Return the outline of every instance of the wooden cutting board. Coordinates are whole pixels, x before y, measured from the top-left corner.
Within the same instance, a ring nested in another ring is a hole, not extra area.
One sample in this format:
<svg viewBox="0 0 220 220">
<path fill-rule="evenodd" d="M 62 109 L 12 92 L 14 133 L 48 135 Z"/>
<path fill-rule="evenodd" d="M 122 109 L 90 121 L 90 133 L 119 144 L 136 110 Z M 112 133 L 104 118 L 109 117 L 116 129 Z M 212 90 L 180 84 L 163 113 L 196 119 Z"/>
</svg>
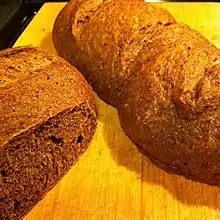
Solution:
<svg viewBox="0 0 220 220">
<path fill-rule="evenodd" d="M 26 217 L 25 220 L 82 220 L 86 219 L 99 220 L 139 220 L 210 220 L 220 220 L 220 187 L 214 187 L 190 181 L 180 176 L 168 174 L 158 168 L 154 165 L 145 157 L 140 154 L 134 145 L 124 134 L 120 126 L 116 110 L 105 103 L 96 97 L 99 115 L 99 122 L 97 131 L 93 141 L 86 153 L 82 156 L 80 160 L 68 173 Z M 188 24 L 205 35 L 208 39 L 220 48 L 220 4 L 216 3 L 209 3 L 197 4 L 188 3 L 183 4 L 177 3 L 157 3 L 157 5 L 168 9 L 178 20 Z M 65 4 L 63 3 L 49 3 L 45 4 L 18 40 L 15 45 L 28 45 L 30 44 L 42 47 L 44 50 L 55 53 L 51 37 L 51 32 L 55 17 Z"/>
</svg>

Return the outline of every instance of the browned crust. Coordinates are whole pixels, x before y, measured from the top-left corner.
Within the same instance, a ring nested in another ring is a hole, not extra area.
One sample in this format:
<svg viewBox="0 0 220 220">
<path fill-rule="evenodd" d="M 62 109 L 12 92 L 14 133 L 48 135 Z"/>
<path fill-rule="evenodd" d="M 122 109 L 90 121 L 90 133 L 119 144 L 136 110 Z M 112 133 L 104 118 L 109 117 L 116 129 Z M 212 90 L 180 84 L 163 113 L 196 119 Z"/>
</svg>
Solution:
<svg viewBox="0 0 220 220">
<path fill-rule="evenodd" d="M 59 56 L 63 57 L 66 60 L 70 63 L 74 65 L 81 72 L 85 72 L 84 66 L 82 63 L 82 57 L 85 56 L 84 51 L 74 42 L 76 41 L 75 37 L 72 33 L 73 29 L 72 28 L 72 23 L 76 17 L 76 13 L 85 2 L 84 0 L 77 0 L 75 1 L 71 1 L 61 10 L 56 19 L 54 24 L 53 33 L 52 31 L 53 42 Z M 105 0 L 101 0 L 99 1 L 95 1 L 93 5 L 92 6 L 96 8 L 97 7 Z M 65 44 L 60 42 L 66 42 Z M 77 55 L 76 53 L 77 50 Z"/>
</svg>

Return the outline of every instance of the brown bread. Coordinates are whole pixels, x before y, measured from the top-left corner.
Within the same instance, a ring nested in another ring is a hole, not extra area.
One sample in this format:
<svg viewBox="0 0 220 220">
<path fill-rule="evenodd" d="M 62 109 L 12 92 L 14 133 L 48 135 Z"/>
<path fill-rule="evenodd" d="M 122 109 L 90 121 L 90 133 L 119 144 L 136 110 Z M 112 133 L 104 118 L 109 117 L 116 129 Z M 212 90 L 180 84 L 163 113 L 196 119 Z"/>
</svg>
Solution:
<svg viewBox="0 0 220 220">
<path fill-rule="evenodd" d="M 0 63 L 1 67 L 0 72 L 0 122 L 1 126 L 0 139 L 0 219 L 20 219 L 40 200 L 44 197 L 47 193 L 60 179 L 79 158 L 87 148 L 95 131 L 97 122 L 95 106 L 91 92 L 87 83 L 81 74 L 72 66 L 57 56 L 51 55 L 36 48 L 30 47 L 16 47 L 18 48 L 8 49 L 0 52 Z"/>
<path fill-rule="evenodd" d="M 64 7 L 58 16 L 54 25 L 53 36 L 54 44 L 59 54 L 79 69 L 94 88 L 100 97 L 117 108 L 122 126 L 125 132 L 136 145 L 158 165 L 168 171 L 183 175 L 188 178 L 214 185 L 220 185 L 220 164 L 219 160 L 220 154 L 220 105 L 220 51 L 203 36 L 186 25 L 179 23 L 167 12 L 141 0 L 105 0 L 94 11 L 90 11 L 95 0 L 82 0 L 80 1 L 72 1 Z M 63 40 L 68 37 L 68 41 Z"/>
</svg>

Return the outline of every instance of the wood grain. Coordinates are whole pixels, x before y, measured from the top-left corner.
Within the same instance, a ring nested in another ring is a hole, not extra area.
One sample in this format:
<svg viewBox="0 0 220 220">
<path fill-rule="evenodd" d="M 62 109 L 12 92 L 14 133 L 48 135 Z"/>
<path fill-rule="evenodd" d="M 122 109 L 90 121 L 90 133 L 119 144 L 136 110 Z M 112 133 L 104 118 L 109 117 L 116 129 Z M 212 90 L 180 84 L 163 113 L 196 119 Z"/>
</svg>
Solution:
<svg viewBox="0 0 220 220">
<path fill-rule="evenodd" d="M 68 173 L 26 217 L 25 220 L 73 220 L 82 219 L 107 220 L 111 219 L 115 220 L 134 220 L 138 219 L 145 220 L 220 220 L 220 188 L 194 182 L 179 176 L 168 174 L 159 169 L 139 153 L 136 148 L 125 135 L 120 126 L 116 110 L 103 102 L 96 95 L 96 102 L 98 107 L 99 117 L 99 123 L 97 131 L 93 141 L 87 151 L 80 160 Z M 197 3 L 154 3 L 169 10 L 179 21 L 186 23 L 206 36 L 212 42 L 220 48 L 220 4 L 214 3 L 205 3 L 201 4 Z M 32 44 L 41 47 L 45 50 L 55 53 L 51 37 L 52 28 L 55 17 L 64 5 L 64 3 L 46 3 L 15 44 L 15 46 Z"/>
</svg>

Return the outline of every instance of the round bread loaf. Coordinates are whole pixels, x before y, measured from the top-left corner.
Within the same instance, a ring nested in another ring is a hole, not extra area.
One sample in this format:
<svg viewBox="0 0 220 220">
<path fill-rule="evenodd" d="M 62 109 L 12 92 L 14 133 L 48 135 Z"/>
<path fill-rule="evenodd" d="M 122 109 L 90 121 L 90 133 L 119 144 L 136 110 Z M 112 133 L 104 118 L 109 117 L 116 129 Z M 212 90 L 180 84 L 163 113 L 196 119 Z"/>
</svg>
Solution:
<svg viewBox="0 0 220 220">
<path fill-rule="evenodd" d="M 95 106 L 89 86 L 81 74 L 73 67 L 64 60 L 58 57 L 47 53 L 32 47 L 19 47 L 5 50 L 0 52 L 0 123 L 1 127 L 0 134 L 0 219 L 21 219 L 37 202 L 43 198 L 46 194 L 60 179 L 79 158 L 87 148 L 95 132 L 97 123 Z"/>
<path fill-rule="evenodd" d="M 54 44 L 59 54 L 79 69 L 94 88 L 100 97 L 118 109 L 121 125 L 125 132 L 136 145 L 158 165 L 168 171 L 176 173 L 197 181 L 220 186 L 220 105 L 220 51 L 203 36 L 186 25 L 179 23 L 166 11 L 141 0 L 103 0 L 97 5 L 95 0 L 77 0 L 67 4 L 58 16 L 54 25 L 53 36 Z"/>
</svg>

